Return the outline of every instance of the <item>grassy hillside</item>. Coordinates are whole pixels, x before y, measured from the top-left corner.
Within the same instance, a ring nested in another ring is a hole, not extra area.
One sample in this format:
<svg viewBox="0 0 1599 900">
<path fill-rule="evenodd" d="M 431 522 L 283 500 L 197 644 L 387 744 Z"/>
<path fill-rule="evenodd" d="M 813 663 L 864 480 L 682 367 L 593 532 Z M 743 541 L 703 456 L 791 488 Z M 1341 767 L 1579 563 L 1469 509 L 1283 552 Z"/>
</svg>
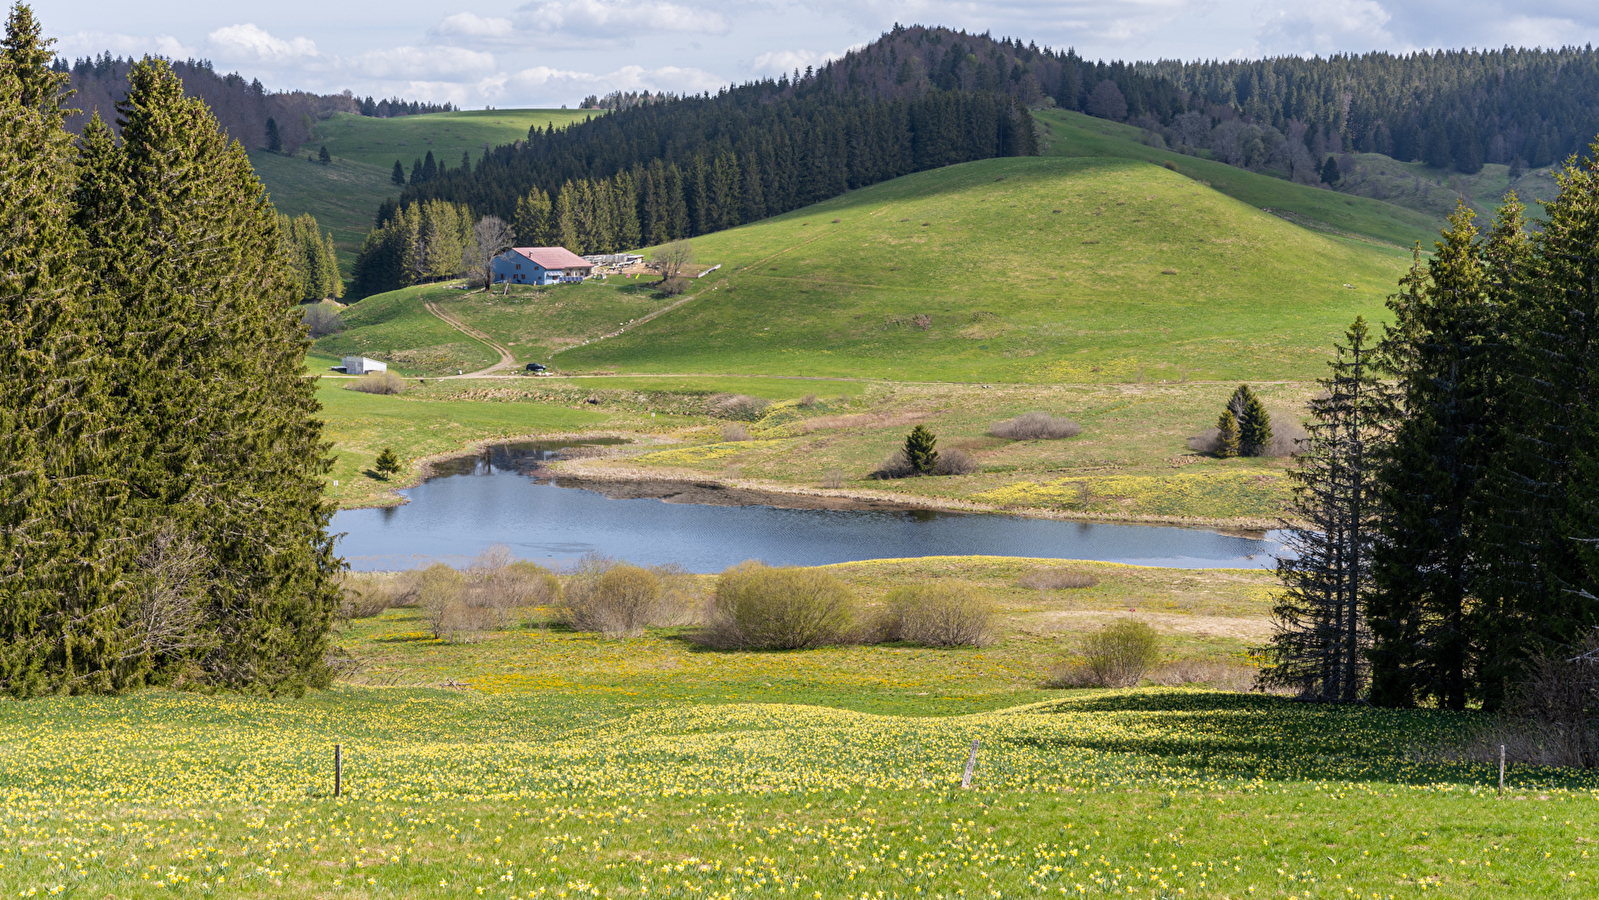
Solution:
<svg viewBox="0 0 1599 900">
<path fill-rule="evenodd" d="M 472 371 L 485 367 L 498 360 L 498 354 L 481 342 L 455 329 L 426 309 L 425 302 L 461 293 L 442 286 L 418 286 L 367 298 L 347 308 L 342 315 L 348 330 L 316 341 L 314 352 L 320 356 L 363 355 L 388 362 L 394 370 L 403 374 L 424 376 L 454 374 L 459 370 Z"/>
<path fill-rule="evenodd" d="M 593 110 L 562 110 L 521 109 L 515 110 L 475 110 L 380 119 L 344 113 L 318 123 L 305 147 L 313 151 L 324 144 L 333 155 L 380 167 L 387 178 L 396 159 L 402 162 L 409 176 L 413 161 L 431 151 L 452 168 L 459 166 L 463 152 L 469 152 L 475 164 L 485 148 L 525 139 L 532 125 L 561 127 L 603 113 Z"/>
<path fill-rule="evenodd" d="M 1515 180 L 1509 179 L 1509 166 L 1489 164 L 1474 176 L 1433 168 L 1419 162 L 1403 163 L 1381 154 L 1351 154 L 1355 169 L 1345 174 L 1336 187 L 1339 192 L 1378 199 L 1420 210 L 1441 218 L 1451 214 L 1459 201 L 1463 200 L 1484 218 L 1479 224 L 1485 227 L 1508 191 L 1515 190 L 1520 200 L 1529 207 L 1529 216 L 1541 216 L 1541 201 L 1553 200 L 1559 192 L 1549 168 L 1529 170 Z M 1431 248 L 1431 242 L 1424 239 L 1423 248 Z"/>
<path fill-rule="evenodd" d="M 333 234 L 342 273 L 348 277 L 363 240 L 373 224 L 373 217 L 382 200 L 397 193 L 387 172 L 376 167 L 337 157 L 328 166 L 306 161 L 305 157 L 287 157 L 258 150 L 250 153 L 251 164 L 267 189 L 270 199 L 280 213 L 292 216 L 308 213 L 315 216 L 321 228 Z"/>
<path fill-rule="evenodd" d="M 1035 115 L 1045 127 L 1043 135 L 1045 156 L 1128 158 L 1176 166 L 1179 171 L 1253 207 L 1275 211 L 1299 223 L 1373 238 L 1409 248 L 1418 239 L 1428 248 L 1444 225 L 1443 215 L 1434 209 L 1419 210 L 1364 197 L 1344 196 L 1324 188 L 1305 186 L 1210 160 L 1143 145 L 1139 128 L 1064 110 L 1044 110 Z"/>
<path fill-rule="evenodd" d="M 619 336 L 558 353 L 556 363 L 565 370 L 790 374 L 919 380 L 1107 382 L 1212 379 L 1290 379 L 1320 376 L 1329 344 L 1357 314 L 1377 319 L 1407 260 L 1399 248 L 1342 240 L 1305 230 L 1157 165 L 1125 159 L 1025 158 L 978 162 L 907 176 L 764 222 L 694 239 L 701 262 L 722 262 L 725 269 L 695 285 L 698 296 L 680 309 Z"/>
</svg>

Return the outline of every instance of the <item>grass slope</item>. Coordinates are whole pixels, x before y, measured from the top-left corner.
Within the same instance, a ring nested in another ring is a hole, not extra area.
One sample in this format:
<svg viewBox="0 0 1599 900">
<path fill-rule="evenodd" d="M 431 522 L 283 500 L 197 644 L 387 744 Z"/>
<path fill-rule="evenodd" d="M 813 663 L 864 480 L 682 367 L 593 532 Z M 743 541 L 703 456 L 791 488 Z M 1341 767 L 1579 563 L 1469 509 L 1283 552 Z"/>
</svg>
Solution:
<svg viewBox="0 0 1599 900">
<path fill-rule="evenodd" d="M 1376 320 L 1407 260 L 1398 248 L 1346 241 L 1300 228 L 1164 168 L 1129 159 L 1023 159 L 981 161 L 907 176 L 760 223 L 694 239 L 701 262 L 723 262 L 724 270 L 694 285 L 698 297 L 678 310 L 622 335 L 560 353 L 555 362 L 568 371 L 607 369 L 637 372 L 767 373 L 922 380 L 1095 382 L 1196 379 L 1290 379 L 1320 376 L 1329 344 L 1357 314 Z"/>
<path fill-rule="evenodd" d="M 337 157 L 328 166 L 306 161 L 304 157 L 287 157 L 258 150 L 250 153 L 251 165 L 267 189 L 270 200 L 280 213 L 292 216 L 311 213 L 323 230 L 332 233 L 342 273 L 349 277 L 356 256 L 372 224 L 378 206 L 384 198 L 398 193 L 386 172 L 369 165 Z"/>
<path fill-rule="evenodd" d="M 402 163 L 408 177 L 414 160 L 423 157 L 429 150 L 452 169 L 459 166 L 463 152 L 469 152 L 475 165 L 485 149 L 526 139 L 531 126 L 560 128 L 602 113 L 592 110 L 534 109 L 498 110 L 462 111 L 382 119 L 342 113 L 317 123 L 304 148 L 314 152 L 324 144 L 333 155 L 381 168 L 387 178 L 396 159 Z"/>
<path fill-rule="evenodd" d="M 1152 147 L 1141 142 L 1139 128 L 1064 110 L 1043 110 L 1034 114 L 1043 126 L 1044 156 L 1128 158 L 1176 166 L 1179 171 L 1253 207 L 1271 210 L 1304 225 L 1373 238 L 1409 248 L 1418 239 L 1428 248 L 1444 224 L 1443 213 L 1431 208 L 1420 210 L 1372 198 L 1344 196 L 1324 188 L 1305 186 L 1210 160 Z"/>
<path fill-rule="evenodd" d="M 454 328 L 430 312 L 425 305 L 426 301 L 446 298 L 461 292 L 443 286 L 429 285 L 408 288 L 367 298 L 346 308 L 341 315 L 347 327 L 342 333 L 317 340 L 313 350 L 320 357 L 340 357 L 344 355 L 363 355 L 387 362 L 393 370 L 405 375 L 434 376 L 481 369 L 497 361 L 500 356 L 486 345 Z"/>
</svg>

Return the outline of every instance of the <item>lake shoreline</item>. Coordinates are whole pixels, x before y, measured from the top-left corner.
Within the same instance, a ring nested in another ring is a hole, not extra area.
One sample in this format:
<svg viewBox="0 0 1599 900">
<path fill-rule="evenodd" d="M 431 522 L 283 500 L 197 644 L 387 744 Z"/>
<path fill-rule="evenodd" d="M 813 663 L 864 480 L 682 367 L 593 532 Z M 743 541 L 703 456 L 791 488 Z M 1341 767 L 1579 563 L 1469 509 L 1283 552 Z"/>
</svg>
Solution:
<svg viewBox="0 0 1599 900">
<path fill-rule="evenodd" d="M 619 466 L 620 451 L 601 456 L 554 461 L 539 475 L 554 478 L 559 486 L 595 491 L 611 499 L 658 499 L 664 502 L 716 506 L 766 506 L 781 509 L 859 511 L 927 511 L 947 513 L 1008 515 L 1026 518 L 1104 524 L 1120 524 L 1196 528 L 1232 535 L 1256 538 L 1283 526 L 1281 522 L 1247 518 L 1116 515 L 1031 507 L 1005 507 L 956 499 L 850 489 L 815 488 L 741 479 L 725 479 L 685 470 L 656 470 Z M 465 449 L 433 455 L 419 460 L 411 478 L 392 484 L 379 502 L 350 505 L 340 509 L 365 509 L 398 506 L 409 502 L 398 491 L 416 487 L 435 476 L 435 465 L 479 455 L 492 445 L 531 441 L 590 440 L 613 437 L 634 443 L 671 444 L 660 435 L 644 435 L 620 430 L 491 438 L 480 441 Z"/>
</svg>

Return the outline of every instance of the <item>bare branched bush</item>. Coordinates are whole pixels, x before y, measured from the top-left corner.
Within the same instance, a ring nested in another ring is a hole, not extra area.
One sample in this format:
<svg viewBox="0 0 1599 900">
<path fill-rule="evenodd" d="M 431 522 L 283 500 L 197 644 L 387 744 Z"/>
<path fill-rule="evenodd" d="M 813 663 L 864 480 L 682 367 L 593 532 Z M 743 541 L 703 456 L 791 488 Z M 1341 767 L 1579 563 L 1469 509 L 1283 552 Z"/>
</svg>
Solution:
<svg viewBox="0 0 1599 900">
<path fill-rule="evenodd" d="M 463 607 L 462 601 L 466 584 L 466 578 L 455 569 L 438 562 L 416 574 L 416 604 L 423 612 L 429 628 L 435 638 L 443 640 L 452 639 L 460 622 L 459 608 Z"/>
<path fill-rule="evenodd" d="M 1046 680 L 1047 685 L 1060 687 L 1076 687 L 1093 686 L 1120 688 L 1136 686 L 1154 667 L 1159 659 L 1159 636 L 1148 624 L 1132 619 L 1123 619 L 1108 625 L 1100 631 L 1085 638 L 1081 654 L 1060 661 L 1053 667 Z"/>
<path fill-rule="evenodd" d="M 367 573 L 346 572 L 340 578 L 341 603 L 338 617 L 347 621 L 374 617 L 397 605 L 394 588 L 400 582 L 399 578 L 385 578 Z"/>
<path fill-rule="evenodd" d="M 1051 590 L 1076 589 L 1092 587 L 1098 584 L 1097 578 L 1091 574 L 1064 568 L 1045 568 L 1034 570 L 1023 575 L 1017 581 L 1018 586 L 1044 591 Z"/>
<path fill-rule="evenodd" d="M 814 409 L 818 404 L 818 396 L 814 393 L 807 393 L 799 402 L 799 406 L 806 409 Z"/>
<path fill-rule="evenodd" d="M 337 303 L 325 301 L 304 306 L 301 320 L 308 328 L 310 336 L 315 339 L 341 333 L 346 328 L 340 313 L 341 307 Z"/>
<path fill-rule="evenodd" d="M 393 372 L 384 371 L 364 375 L 346 385 L 346 389 L 370 394 L 391 395 L 402 393 L 406 388 L 405 379 Z"/>
<path fill-rule="evenodd" d="M 547 569 L 532 562 L 516 561 L 506 545 L 495 545 L 478 556 L 469 567 L 465 602 L 468 607 L 486 610 L 498 628 L 505 629 L 515 626 L 516 610 L 523 607 L 552 605 L 560 595 L 559 580 Z"/>
<path fill-rule="evenodd" d="M 872 478 L 882 480 L 905 478 L 915 475 L 916 471 L 905 451 L 901 448 L 895 451 L 883 460 L 871 474 Z"/>
<path fill-rule="evenodd" d="M 736 394 L 719 394 L 710 398 L 708 412 L 714 417 L 752 422 L 760 420 L 771 401 L 751 396 Z"/>
<path fill-rule="evenodd" d="M 989 429 L 989 435 L 1012 440 L 1036 440 L 1061 439 L 1073 437 L 1081 433 L 1081 427 L 1070 420 L 1041 412 L 1029 412 L 1011 419 L 993 423 Z"/>
<path fill-rule="evenodd" d="M 782 650 L 810 648 L 840 642 L 847 636 L 855 621 L 856 599 L 834 575 L 813 569 L 768 567 L 758 562 L 748 562 L 724 571 L 717 582 L 710 626 L 701 636 L 708 645 L 725 649 Z"/>
<path fill-rule="evenodd" d="M 966 451 L 954 448 L 949 448 L 940 452 L 937 464 L 934 469 L 934 474 L 938 476 L 954 476 L 975 474 L 981 471 L 981 465 Z"/>
<path fill-rule="evenodd" d="M 1229 691 L 1249 692 L 1255 689 L 1258 669 L 1242 662 L 1209 658 L 1186 657 L 1165 662 L 1148 676 L 1153 683 L 1163 686 L 1203 685 Z"/>
<path fill-rule="evenodd" d="M 899 588 L 889 594 L 879 638 L 886 641 L 901 641 L 929 646 L 964 646 L 981 647 L 989 645 L 994 639 L 997 608 L 989 597 L 968 586 L 960 585 L 931 584 Z"/>
<path fill-rule="evenodd" d="M 608 559 L 590 557 L 581 563 L 577 572 L 568 579 L 559 612 L 561 621 L 576 631 L 598 632 L 609 637 L 633 636 L 640 633 L 660 614 L 663 591 L 661 579 L 650 570 Z"/>
<path fill-rule="evenodd" d="M 845 482 L 845 473 L 840 469 L 834 468 L 828 470 L 824 475 L 822 480 L 821 487 L 825 489 L 834 490 L 843 489 Z"/>
<path fill-rule="evenodd" d="M 156 530 L 138 556 L 130 578 L 133 599 L 127 624 L 131 632 L 130 655 L 145 656 L 179 655 L 215 648 L 219 640 L 210 620 L 205 586 L 212 559 L 203 546 L 196 542 L 178 525 L 169 523 Z"/>
<path fill-rule="evenodd" d="M 750 441 L 752 437 L 748 429 L 743 425 L 734 423 L 730 423 L 722 426 L 721 431 L 721 437 L 723 442 L 737 442 Z"/>
</svg>

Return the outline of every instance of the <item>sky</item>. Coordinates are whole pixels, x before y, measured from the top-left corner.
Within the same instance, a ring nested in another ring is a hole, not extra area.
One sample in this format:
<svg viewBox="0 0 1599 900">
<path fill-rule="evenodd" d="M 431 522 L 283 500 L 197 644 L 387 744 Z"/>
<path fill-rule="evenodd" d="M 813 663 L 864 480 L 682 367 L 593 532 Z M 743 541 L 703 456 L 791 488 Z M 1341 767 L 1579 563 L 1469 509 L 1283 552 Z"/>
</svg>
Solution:
<svg viewBox="0 0 1599 900">
<path fill-rule="evenodd" d="M 60 55 L 73 58 L 101 53 L 210 59 L 219 71 L 236 71 L 275 90 L 305 90 L 456 103 L 467 108 L 574 107 L 585 97 L 618 90 L 693 93 L 815 65 L 873 40 L 896 23 L 936 25 L 1014 37 L 1104 60 L 1205 59 L 1474 47 L 1582 45 L 1599 42 L 1599 4 L 1591 0 L 952 0 L 509 0 L 501 4 L 472 0 L 462 6 L 394 0 L 379 4 L 292 0 L 245 4 L 182 0 L 149 3 L 103 0 L 34 0 L 33 8 Z"/>
</svg>

